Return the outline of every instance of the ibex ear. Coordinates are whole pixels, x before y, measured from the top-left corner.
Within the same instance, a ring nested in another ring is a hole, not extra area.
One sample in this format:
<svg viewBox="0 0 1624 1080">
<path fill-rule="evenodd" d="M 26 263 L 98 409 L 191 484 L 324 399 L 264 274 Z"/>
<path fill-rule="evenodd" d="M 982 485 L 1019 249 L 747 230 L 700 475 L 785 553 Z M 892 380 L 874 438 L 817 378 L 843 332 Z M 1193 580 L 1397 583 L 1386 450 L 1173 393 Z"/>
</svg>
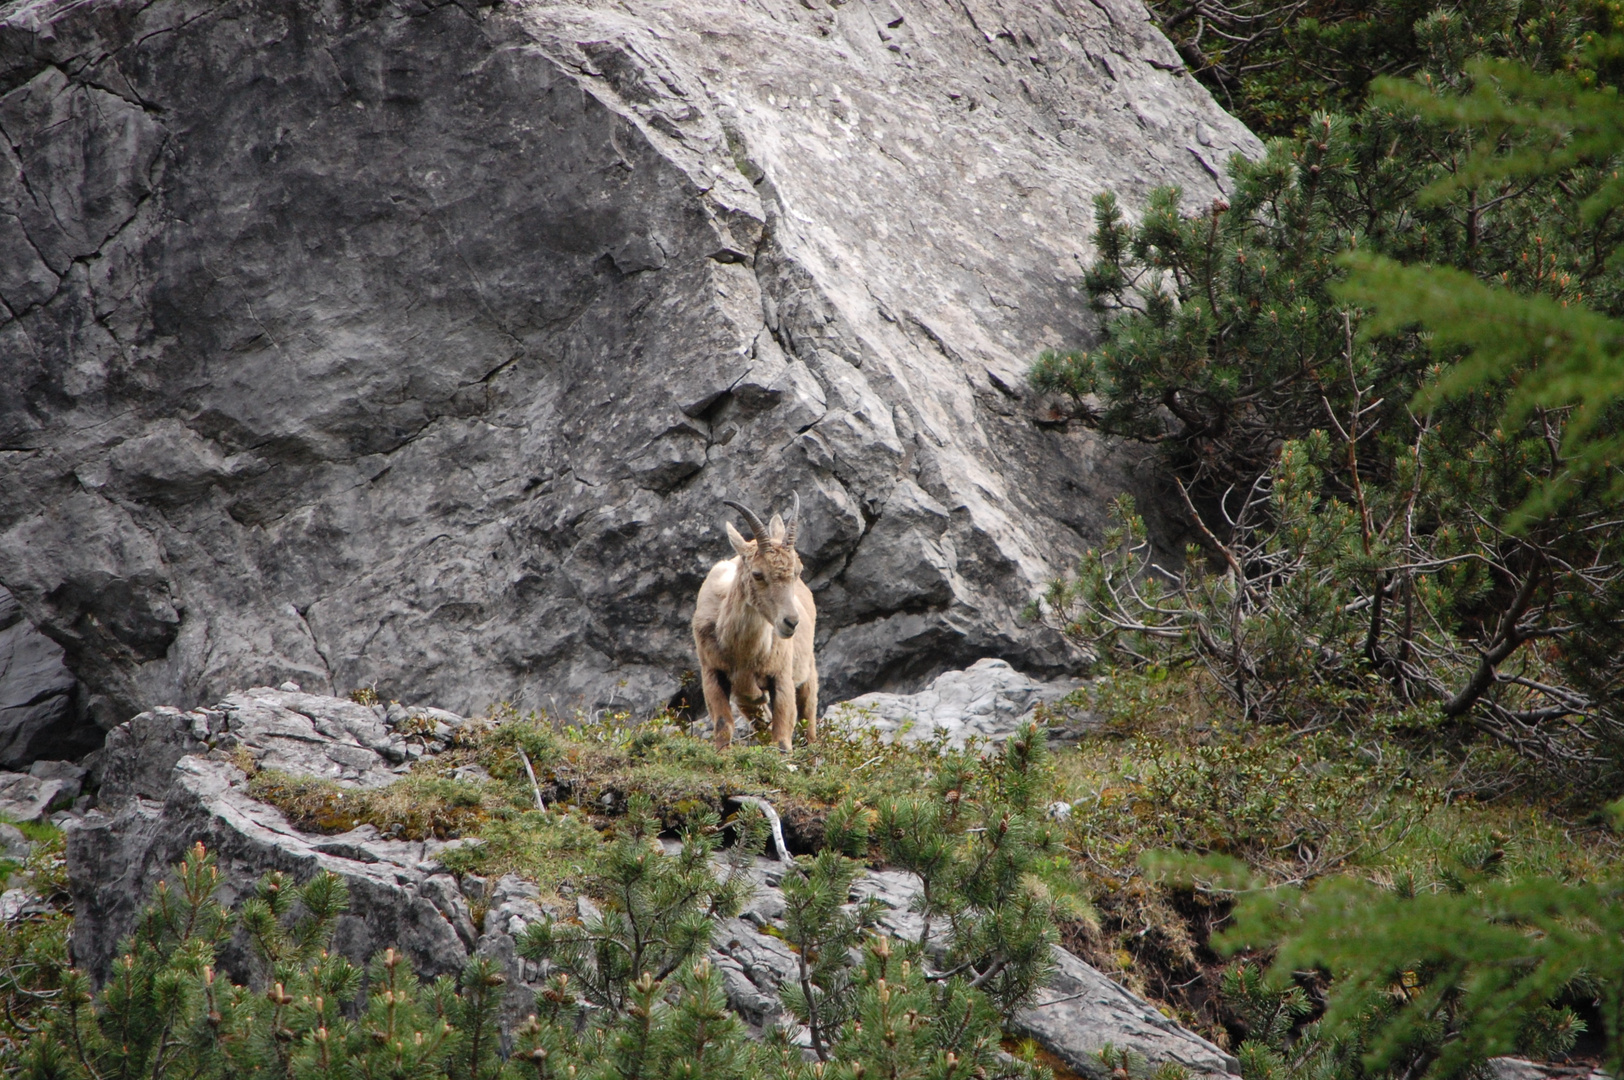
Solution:
<svg viewBox="0 0 1624 1080">
<path fill-rule="evenodd" d="M 786 532 L 786 526 L 781 516 L 775 513 L 769 523 L 768 529 L 770 539 L 775 543 L 782 543 Z"/>
<path fill-rule="evenodd" d="M 747 558 L 754 554 L 756 544 L 752 541 L 746 541 L 730 521 L 725 524 L 727 536 L 736 553 Z"/>
</svg>

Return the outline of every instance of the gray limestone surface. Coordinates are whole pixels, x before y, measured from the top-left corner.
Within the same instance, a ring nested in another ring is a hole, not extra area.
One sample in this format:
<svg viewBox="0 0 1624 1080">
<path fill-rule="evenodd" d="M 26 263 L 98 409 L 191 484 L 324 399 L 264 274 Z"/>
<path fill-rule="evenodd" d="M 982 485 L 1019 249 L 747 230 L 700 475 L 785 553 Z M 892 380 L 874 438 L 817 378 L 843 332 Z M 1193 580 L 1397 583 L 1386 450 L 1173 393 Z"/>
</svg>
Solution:
<svg viewBox="0 0 1624 1080">
<path fill-rule="evenodd" d="M 32 842 L 14 825 L 0 823 L 0 857 L 18 862 L 24 861 L 32 850 Z"/>
<path fill-rule="evenodd" d="M 0 772 L 0 819 L 15 823 L 31 823 L 44 820 L 51 811 L 62 809 L 71 804 L 79 789 L 78 783 L 57 779 L 45 779 L 25 773 Z"/>
<path fill-rule="evenodd" d="M 421 755 L 442 749 L 462 718 L 435 709 L 431 724 L 411 723 L 422 711 L 414 710 L 391 723 L 387 708 L 264 686 L 228 696 L 217 705 L 187 712 L 166 708 L 144 712 L 110 733 L 100 761 L 99 805 L 66 827 L 67 865 L 75 915 L 72 940 L 75 962 L 98 974 L 106 972 L 120 938 L 131 931 L 145 897 L 195 843 L 202 842 L 220 861 L 223 903 L 235 904 L 265 872 L 282 869 L 301 881 L 322 868 L 343 874 L 351 887 L 352 909 L 339 924 L 334 945 L 362 960 L 388 945 L 404 949 L 424 975 L 458 971 L 475 938 L 465 903 L 453 878 L 434 862 L 436 853 L 460 841 L 407 842 L 381 836 L 371 825 L 333 836 L 304 834 L 293 828 L 278 810 L 253 799 L 246 790 L 246 775 L 235 765 L 246 752 L 259 766 L 359 787 L 387 784 Z"/>
<path fill-rule="evenodd" d="M 1493 1057 L 1484 1062 L 1483 1073 L 1490 1080 L 1610 1080 L 1609 1075 L 1601 1069 L 1582 1063 L 1541 1063 L 1514 1057 Z"/>
<path fill-rule="evenodd" d="M 833 720 L 882 732 L 889 739 L 900 738 L 905 742 L 927 742 L 939 737 L 955 748 L 975 739 L 988 744 L 999 743 L 1033 717 L 1039 705 L 1057 706 L 1063 698 L 1088 684 L 1079 678 L 1039 680 L 1015 670 L 1007 661 L 986 657 L 966 669 L 942 672 L 930 685 L 913 694 L 869 693 L 831 707 L 829 714 Z M 1093 717 L 1085 712 L 1056 708 L 1050 732 L 1073 741 L 1093 725 Z"/>
<path fill-rule="evenodd" d="M 1181 184 L 1197 207 L 1218 195 L 1226 156 L 1260 146 L 1192 80 L 1137 0 L 751 0 L 609 0 L 428 4 L 412 0 L 8 0 L 0 9 L 0 580 L 65 653 L 105 728 L 149 707 L 211 702 L 235 687 L 292 681 L 331 693 L 374 684 L 383 695 L 476 712 L 499 700 L 525 706 L 665 703 L 693 663 L 686 622 L 704 571 L 726 553 L 721 498 L 739 498 L 765 513 L 801 493 L 806 574 L 818 598 L 825 695 L 917 687 L 938 672 L 994 653 L 1044 675 L 1065 672 L 1075 657 L 1054 632 L 1019 622 L 1019 610 L 1098 533 L 1112 493 L 1149 484 L 1138 457 L 1061 424 L 1025 390 L 1023 371 L 1041 349 L 1085 344 L 1095 332 L 1079 290 L 1095 193 L 1115 189 L 1131 211 L 1154 185 Z"/>
<path fill-rule="evenodd" d="M 515 938 L 543 916 L 590 918 L 593 905 L 582 896 L 573 912 L 544 909 L 535 887 L 512 875 L 494 881 L 450 874 L 440 860 L 447 849 L 468 840 L 409 842 L 383 837 L 370 824 L 332 837 L 294 829 L 278 810 L 252 799 L 236 762 L 244 752 L 283 771 L 355 785 L 387 782 L 415 755 L 437 753 L 462 720 L 453 714 L 424 709 L 416 714 L 437 724 L 390 722 L 387 709 L 297 691 L 255 688 L 203 710 L 151 710 L 111 733 L 103 757 L 102 805 L 67 825 L 66 855 L 75 916 L 72 941 L 74 962 L 100 977 L 114 958 L 117 940 L 133 928 L 141 900 L 192 844 L 200 841 L 216 854 L 222 874 L 221 902 L 235 904 L 267 870 L 282 870 L 301 880 L 322 869 L 344 876 L 352 894 L 351 910 L 339 922 L 334 947 L 362 962 L 387 945 L 402 950 L 424 976 L 456 972 L 471 951 L 499 958 L 509 970 L 508 1020 L 528 1014 L 546 973 L 517 955 Z M 1056 974 L 1034 1005 L 1017 1016 L 1016 1027 L 1083 1074 L 1105 1078 L 1095 1054 L 1108 1042 L 1140 1055 L 1153 1066 L 1173 1061 L 1201 1077 L 1228 1077 L 1238 1069 L 1232 1056 L 1176 1024 L 1063 949 L 1055 949 Z M 781 1006 L 780 986 L 796 972 L 796 960 L 782 940 L 782 864 L 760 857 L 747 870 L 756 889 L 744 912 L 715 926 L 710 959 L 721 969 L 729 1005 L 756 1029 L 794 1023 Z M 864 872 L 854 885 L 852 899 L 876 898 L 884 909 L 880 927 L 892 935 L 918 940 L 924 924 L 912 907 L 919 888 L 911 874 L 884 870 Z M 227 948 L 220 959 L 228 972 L 246 960 Z M 405 740 L 395 729 L 424 733 Z"/>
<path fill-rule="evenodd" d="M 93 749 L 101 742 L 102 733 L 79 706 L 75 678 L 65 665 L 63 650 L 27 621 L 14 597 L 0 586 L 0 768 L 11 769 L 25 768 L 38 759 L 53 756 L 77 756 Z"/>
</svg>

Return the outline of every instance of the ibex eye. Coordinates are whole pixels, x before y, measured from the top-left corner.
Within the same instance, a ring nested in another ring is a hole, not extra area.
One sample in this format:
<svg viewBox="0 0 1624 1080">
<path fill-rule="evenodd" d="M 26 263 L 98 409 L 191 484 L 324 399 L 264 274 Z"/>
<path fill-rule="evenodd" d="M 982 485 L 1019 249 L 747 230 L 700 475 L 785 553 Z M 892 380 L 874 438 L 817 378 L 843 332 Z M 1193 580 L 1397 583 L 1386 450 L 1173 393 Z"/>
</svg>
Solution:
<svg viewBox="0 0 1624 1080">
<path fill-rule="evenodd" d="M 758 581 L 765 581 L 765 574 L 760 571 L 753 571 L 753 577 Z"/>
</svg>

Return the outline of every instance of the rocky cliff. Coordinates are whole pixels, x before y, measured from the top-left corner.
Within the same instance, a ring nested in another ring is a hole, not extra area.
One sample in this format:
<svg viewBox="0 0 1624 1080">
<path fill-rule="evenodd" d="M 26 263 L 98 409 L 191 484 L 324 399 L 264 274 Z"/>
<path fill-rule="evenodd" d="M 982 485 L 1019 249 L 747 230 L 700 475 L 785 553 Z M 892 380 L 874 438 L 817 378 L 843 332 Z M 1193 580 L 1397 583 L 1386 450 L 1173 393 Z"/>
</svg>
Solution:
<svg viewBox="0 0 1624 1080">
<path fill-rule="evenodd" d="M 79 687 L 64 663 L 63 650 L 24 620 L 19 604 L 0 586 L 0 769 L 16 769 L 46 758 L 77 757 L 102 744 L 102 731 L 87 718 Z"/>
<path fill-rule="evenodd" d="M 1107 495 L 1138 483 L 1130 458 L 1044 420 L 1023 389 L 1023 369 L 1040 348 L 1086 342 L 1092 330 L 1077 290 L 1094 193 L 1115 188 L 1131 206 L 1158 183 L 1210 198 L 1227 155 L 1257 144 L 1192 81 L 1136 0 L 809 0 L 460 3 L 234 0 L 11 0 L 0 16 L 0 580 L 66 656 L 105 725 L 148 705 L 209 701 L 233 687 L 287 679 L 334 691 L 374 682 L 384 694 L 474 711 L 493 700 L 657 703 L 672 696 L 691 661 L 685 621 L 705 567 L 726 552 L 719 500 L 730 495 L 765 510 L 801 492 L 807 573 L 819 597 L 826 695 L 917 685 L 934 672 L 994 653 L 1038 672 L 1067 666 L 1064 645 L 1016 617 L 1033 592 L 1097 531 Z"/>
</svg>

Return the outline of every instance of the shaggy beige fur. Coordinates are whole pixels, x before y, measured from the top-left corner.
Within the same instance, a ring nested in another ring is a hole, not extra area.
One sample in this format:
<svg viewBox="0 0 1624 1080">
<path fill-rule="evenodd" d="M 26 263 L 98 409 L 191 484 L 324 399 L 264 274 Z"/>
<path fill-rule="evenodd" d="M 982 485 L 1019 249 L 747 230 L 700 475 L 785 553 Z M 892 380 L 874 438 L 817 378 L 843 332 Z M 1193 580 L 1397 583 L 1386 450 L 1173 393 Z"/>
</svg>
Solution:
<svg viewBox="0 0 1624 1080">
<path fill-rule="evenodd" d="M 714 564 L 701 588 L 692 625 L 699 662 L 706 708 L 713 721 L 715 743 L 720 750 L 730 746 L 734 731 L 733 700 L 751 721 L 759 721 L 764 705 L 770 708 L 770 735 L 775 744 L 788 753 L 797 718 L 805 721 L 808 741 L 815 740 L 818 678 L 813 650 L 816 614 L 812 593 L 800 578 L 802 564 L 794 548 L 799 502 L 797 496 L 787 525 L 776 513 L 768 526 L 746 508 L 730 502 L 748 521 L 755 538 L 746 541 L 729 521 L 725 529 L 737 556 Z"/>
</svg>

